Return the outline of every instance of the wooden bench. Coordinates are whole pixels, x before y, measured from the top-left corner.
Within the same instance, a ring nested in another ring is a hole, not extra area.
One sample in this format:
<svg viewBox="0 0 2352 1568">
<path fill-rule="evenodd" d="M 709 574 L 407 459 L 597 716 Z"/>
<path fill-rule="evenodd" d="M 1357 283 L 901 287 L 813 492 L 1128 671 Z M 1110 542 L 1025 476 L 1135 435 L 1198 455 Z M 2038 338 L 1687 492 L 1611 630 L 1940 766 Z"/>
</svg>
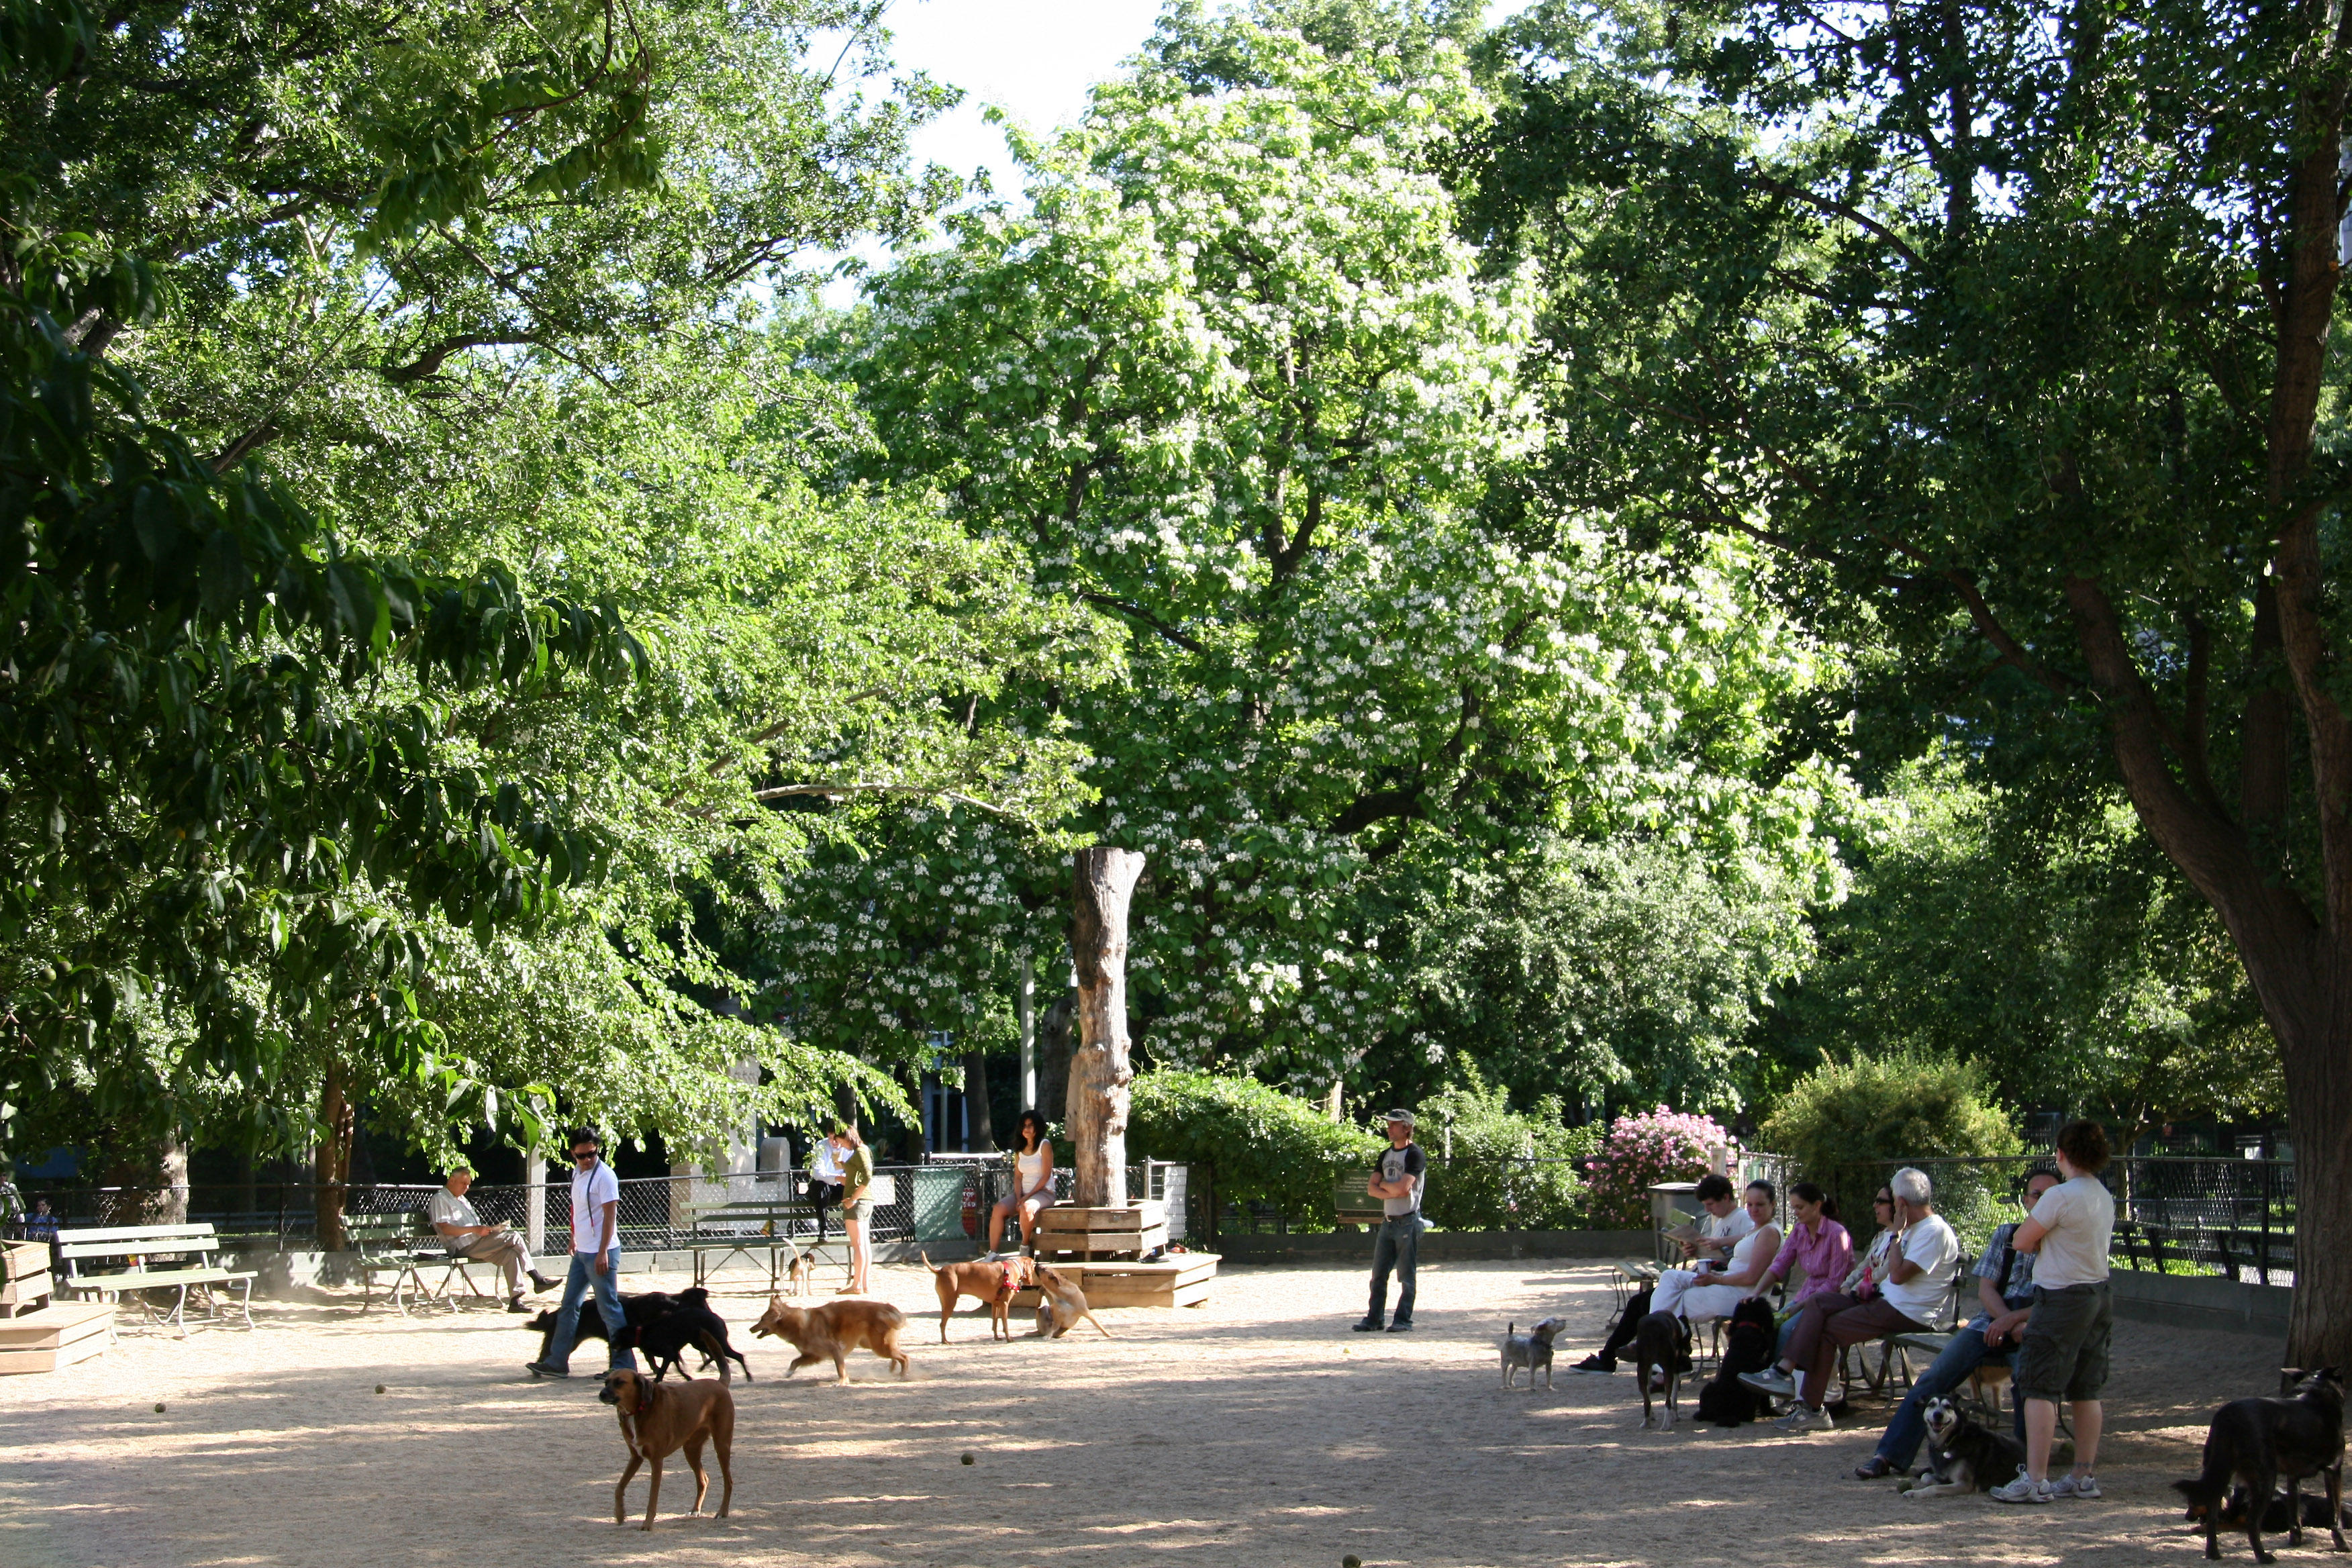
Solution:
<svg viewBox="0 0 2352 1568">
<path fill-rule="evenodd" d="M 756 1264 L 764 1254 L 770 1292 L 779 1292 L 793 1261 L 805 1257 L 814 1264 L 833 1250 L 845 1265 L 848 1256 L 845 1237 L 819 1245 L 812 1238 L 805 1247 L 792 1235 L 794 1226 L 806 1221 L 814 1228 L 815 1207 L 803 1199 L 779 1202 L 748 1201 L 689 1206 L 691 1228 L 682 1246 L 693 1257 L 693 1284 L 707 1289 L 710 1277 L 738 1258 Z"/>
<path fill-rule="evenodd" d="M 67 1294 L 118 1303 L 126 1293 L 134 1295 L 150 1322 L 169 1322 L 185 1338 L 187 1300 L 191 1289 L 200 1289 L 211 1304 L 213 1321 L 224 1321 L 228 1306 L 233 1304 L 251 1330 L 249 1295 L 255 1271 L 230 1270 L 219 1265 L 220 1242 L 212 1225 L 205 1223 L 105 1227 L 60 1231 L 58 1251 L 67 1273 L 62 1288 Z M 152 1290 L 172 1290 L 175 1297 L 170 1312 L 161 1313 L 144 1293 Z M 165 1258 L 186 1259 L 175 1266 L 157 1266 Z M 240 1291 L 234 1304 L 227 1301 L 230 1286 Z"/>
</svg>

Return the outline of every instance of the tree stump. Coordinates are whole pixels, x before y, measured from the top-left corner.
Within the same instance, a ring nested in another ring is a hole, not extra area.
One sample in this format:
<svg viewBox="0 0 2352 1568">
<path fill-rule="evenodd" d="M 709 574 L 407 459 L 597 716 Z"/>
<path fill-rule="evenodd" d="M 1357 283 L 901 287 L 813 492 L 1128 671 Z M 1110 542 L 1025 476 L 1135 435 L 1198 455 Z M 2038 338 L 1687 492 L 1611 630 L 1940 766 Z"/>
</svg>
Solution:
<svg viewBox="0 0 2352 1568">
<path fill-rule="evenodd" d="M 1074 1202 L 1080 1206 L 1121 1206 L 1126 1204 L 1124 1134 L 1128 1121 L 1131 1071 L 1125 998 L 1125 976 L 1129 900 L 1145 865 L 1145 856 L 1132 851 L 1097 847 L 1079 850 L 1075 857 L 1074 917 L 1071 941 L 1078 987 L 1077 1008 L 1080 1039 L 1070 1061 L 1066 1110 L 1068 1130 L 1075 1148 Z"/>
</svg>

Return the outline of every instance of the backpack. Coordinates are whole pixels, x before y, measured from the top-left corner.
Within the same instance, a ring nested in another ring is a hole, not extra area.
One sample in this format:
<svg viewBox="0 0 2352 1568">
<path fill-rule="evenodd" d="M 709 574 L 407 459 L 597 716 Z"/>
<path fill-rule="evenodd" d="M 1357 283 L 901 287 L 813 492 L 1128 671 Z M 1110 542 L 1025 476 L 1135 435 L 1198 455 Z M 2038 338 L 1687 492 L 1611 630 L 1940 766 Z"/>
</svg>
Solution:
<svg viewBox="0 0 2352 1568">
<path fill-rule="evenodd" d="M 1769 1411 L 1768 1396 L 1738 1382 L 1739 1373 L 1762 1372 L 1771 1364 L 1778 1330 L 1769 1305 L 1759 1300 L 1739 1302 L 1726 1330 L 1724 1352 L 1717 1374 L 1701 1389 L 1697 1406 L 1698 1420 L 1728 1427 L 1762 1418 Z"/>
</svg>

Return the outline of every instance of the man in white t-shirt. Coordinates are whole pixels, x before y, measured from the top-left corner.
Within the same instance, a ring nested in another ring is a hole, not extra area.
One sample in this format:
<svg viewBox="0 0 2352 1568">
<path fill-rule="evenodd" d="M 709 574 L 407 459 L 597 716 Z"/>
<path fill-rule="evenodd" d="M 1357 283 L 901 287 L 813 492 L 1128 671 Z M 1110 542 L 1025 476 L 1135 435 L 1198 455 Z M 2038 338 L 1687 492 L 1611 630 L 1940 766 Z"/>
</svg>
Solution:
<svg viewBox="0 0 2352 1568">
<path fill-rule="evenodd" d="M 445 1185 L 429 1199 L 426 1213 L 449 1255 L 490 1264 L 500 1269 L 507 1283 L 509 1312 L 525 1312 L 523 1279 L 527 1275 L 534 1289 L 543 1291 L 554 1289 L 557 1282 L 540 1273 L 522 1238 L 514 1235 L 506 1225 L 486 1225 L 467 1196 L 474 1173 L 462 1163 L 447 1173 Z"/>
<path fill-rule="evenodd" d="M 1794 1393 L 1799 1402 L 1777 1426 L 1793 1433 L 1827 1427 L 1833 1424 L 1822 1403 L 1841 1348 L 1900 1333 L 1930 1331 L 1944 1314 L 1962 1247 L 1948 1222 L 1933 1211 L 1931 1184 L 1924 1172 L 1907 1167 L 1896 1173 L 1890 1184 L 1899 1236 L 1889 1251 L 1885 1278 L 1866 1300 L 1844 1296 L 1814 1299 L 1800 1317 L 1778 1368 L 1767 1373 L 1741 1374 L 1741 1382 L 1780 1396 Z M 1799 1374 L 1792 1384 L 1786 1368 Z"/>
<path fill-rule="evenodd" d="M 620 1258 L 617 1237 L 618 1180 L 600 1157 L 600 1142 L 594 1131 L 583 1128 L 570 1141 L 575 1169 L 572 1184 L 572 1258 L 556 1324 L 543 1360 L 525 1364 L 533 1377 L 566 1377 L 583 1302 L 592 1294 L 612 1345 L 609 1366 L 615 1369 L 637 1367 L 633 1352 L 616 1343 L 626 1321 L 617 1292 Z"/>
</svg>

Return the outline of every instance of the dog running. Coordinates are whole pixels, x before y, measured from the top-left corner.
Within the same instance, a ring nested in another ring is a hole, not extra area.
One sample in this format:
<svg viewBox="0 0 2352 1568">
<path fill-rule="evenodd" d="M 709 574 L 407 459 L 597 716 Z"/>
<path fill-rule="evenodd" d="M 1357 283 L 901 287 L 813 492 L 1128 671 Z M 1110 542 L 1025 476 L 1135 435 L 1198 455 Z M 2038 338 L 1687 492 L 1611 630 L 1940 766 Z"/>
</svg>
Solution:
<svg viewBox="0 0 2352 1568">
<path fill-rule="evenodd" d="M 2284 1479 L 2290 1545 L 2302 1545 L 2304 1522 L 2298 1486 L 2306 1478 L 2324 1477 L 2326 1484 L 2326 1519 L 2336 1551 L 2347 1550 L 2342 1526 L 2345 1389 L 2340 1369 L 2330 1367 L 2295 1373 L 2293 1396 L 2240 1399 L 2221 1406 L 2210 1425 L 2200 1476 L 2174 1482 L 2203 1521 L 2208 1559 L 2221 1557 L 2217 1537 L 2223 1504 L 2234 1482 L 2243 1486 L 2248 1499 L 2269 1499 L 2278 1479 Z M 2262 1541 L 2268 1510 L 2247 1507 L 2242 1520 L 2256 1561 L 2263 1563 L 2275 1561 Z"/>
<path fill-rule="evenodd" d="M 899 1309 L 887 1303 L 860 1299 L 836 1299 L 812 1309 L 798 1308 L 775 1296 L 753 1329 L 755 1336 L 776 1336 L 791 1342 L 799 1352 L 788 1370 L 788 1378 L 802 1368 L 830 1359 L 836 1368 L 836 1384 L 847 1384 L 846 1354 L 862 1347 L 892 1363 L 899 1378 L 908 1376 L 909 1362 L 898 1341 L 907 1318 Z"/>
<path fill-rule="evenodd" d="M 682 1447 L 697 1483 L 697 1495 L 689 1513 L 698 1513 L 708 1491 L 708 1478 L 700 1458 L 706 1440 L 713 1448 L 724 1484 L 718 1517 L 727 1517 L 731 1502 L 731 1441 L 735 1413 L 731 1394 L 723 1383 L 699 1382 L 667 1387 L 628 1369 L 615 1369 L 606 1373 L 598 1399 L 615 1407 L 629 1458 L 614 1491 L 615 1523 L 626 1524 L 625 1489 L 641 1466 L 650 1465 L 649 1492 L 643 1531 L 653 1530 L 663 1474 L 662 1459 Z"/>
<path fill-rule="evenodd" d="M 2026 1463 L 2025 1448 L 2011 1434 L 1997 1432 L 1976 1421 L 1950 1397 L 1943 1394 L 1928 1401 L 1924 1413 L 1929 1435 L 1927 1463 L 1904 1495 L 1912 1498 L 1988 1491 L 2014 1476 Z"/>
<path fill-rule="evenodd" d="M 1513 1387 L 1517 1370 L 1525 1368 L 1528 1376 L 1528 1390 L 1532 1393 L 1536 1373 L 1540 1368 L 1548 1390 L 1553 1387 L 1553 1340 L 1566 1326 L 1566 1319 L 1555 1316 L 1535 1322 L 1526 1335 L 1517 1333 L 1515 1321 L 1507 1327 L 1499 1350 L 1503 1385 L 1507 1389 Z"/>
</svg>

